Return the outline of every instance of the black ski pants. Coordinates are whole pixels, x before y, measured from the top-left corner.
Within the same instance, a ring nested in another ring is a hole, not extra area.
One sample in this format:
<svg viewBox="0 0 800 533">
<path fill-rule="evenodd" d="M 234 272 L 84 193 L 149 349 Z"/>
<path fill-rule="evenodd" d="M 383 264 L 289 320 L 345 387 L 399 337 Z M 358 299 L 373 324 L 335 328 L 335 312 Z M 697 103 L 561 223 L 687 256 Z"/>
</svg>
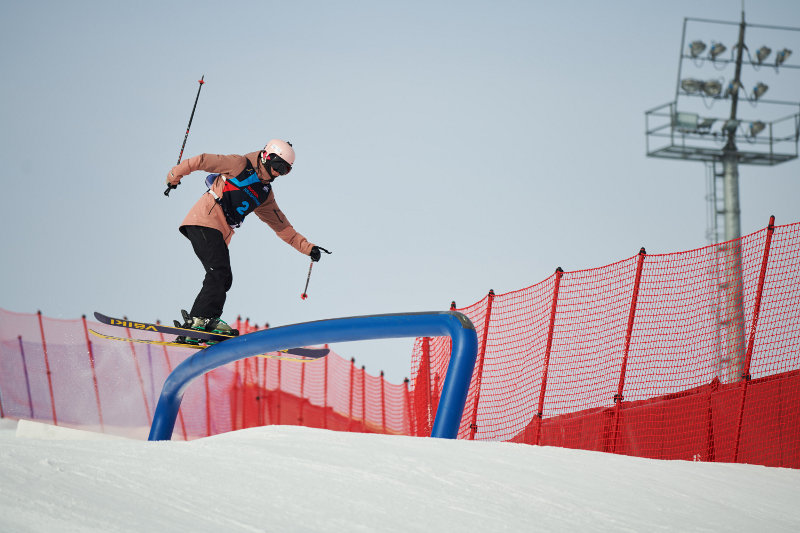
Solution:
<svg viewBox="0 0 800 533">
<path fill-rule="evenodd" d="M 214 318 L 221 317 L 226 298 L 227 291 L 231 288 L 233 276 L 231 268 L 229 250 L 221 233 L 216 229 L 200 226 L 184 226 L 180 228 L 182 232 L 190 241 L 197 256 L 200 260 L 206 272 L 202 287 L 195 300 L 190 314 L 195 317 Z"/>
</svg>

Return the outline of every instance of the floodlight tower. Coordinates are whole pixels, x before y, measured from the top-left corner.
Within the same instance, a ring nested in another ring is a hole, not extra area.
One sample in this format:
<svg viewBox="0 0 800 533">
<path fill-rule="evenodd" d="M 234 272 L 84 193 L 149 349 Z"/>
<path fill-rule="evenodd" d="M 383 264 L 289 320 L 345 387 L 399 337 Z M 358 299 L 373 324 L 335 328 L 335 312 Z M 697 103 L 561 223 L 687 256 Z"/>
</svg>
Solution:
<svg viewBox="0 0 800 533">
<path fill-rule="evenodd" d="M 753 86 L 749 95 L 743 80 L 743 65 L 751 66 L 755 73 L 762 76 L 769 73 L 763 69 L 772 51 L 768 46 L 760 46 L 753 57 L 745 43 L 746 27 L 772 31 L 800 32 L 800 28 L 746 24 L 744 10 L 739 23 L 700 19 L 684 18 L 677 86 L 674 101 L 646 112 L 647 156 L 705 162 L 709 170 L 710 228 L 708 234 L 713 243 L 718 243 L 718 215 L 724 216 L 724 243 L 716 248 L 717 265 L 709 275 L 717 304 L 715 311 L 717 331 L 718 377 L 726 383 L 750 376 L 741 376 L 745 352 L 745 338 L 741 248 L 738 240 L 741 236 L 738 165 L 743 164 L 771 166 L 797 158 L 800 135 L 800 102 L 763 99 L 770 86 L 761 80 Z M 731 50 L 731 59 L 725 59 L 726 45 L 714 41 L 709 48 L 701 39 L 686 45 L 687 26 L 690 22 L 694 26 L 721 25 L 738 26 L 738 36 Z M 800 69 L 800 65 L 785 64 L 792 51 L 785 47 L 776 53 L 774 67 L 776 75 L 785 69 Z M 700 79 L 705 75 L 702 69 L 710 65 L 720 74 L 733 65 L 734 71 L 723 92 L 724 78 Z M 730 113 L 723 117 L 708 117 L 709 110 L 716 103 L 730 98 Z M 760 115 L 746 120 L 739 114 L 740 93 Z M 794 114 L 770 119 L 768 110 L 784 109 L 788 106 L 795 109 Z M 696 72 L 697 77 L 681 77 L 686 65 Z M 776 82 L 786 83 L 790 80 L 775 78 Z M 717 199 L 721 193 L 724 203 L 719 205 Z"/>
</svg>

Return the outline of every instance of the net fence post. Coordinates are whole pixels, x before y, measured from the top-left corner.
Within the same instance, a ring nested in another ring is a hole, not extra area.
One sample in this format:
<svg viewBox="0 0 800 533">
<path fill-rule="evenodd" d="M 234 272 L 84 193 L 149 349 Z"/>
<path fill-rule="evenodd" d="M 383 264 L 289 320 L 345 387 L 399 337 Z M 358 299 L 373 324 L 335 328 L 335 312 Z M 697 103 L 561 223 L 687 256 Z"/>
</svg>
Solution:
<svg viewBox="0 0 800 533">
<path fill-rule="evenodd" d="M 277 426 L 282 424 L 282 401 L 284 392 L 282 386 L 282 362 L 279 358 L 277 361 L 277 386 L 276 391 L 277 395 L 276 406 L 277 410 L 276 421 Z M 266 358 L 264 362 L 268 361 Z"/>
<path fill-rule="evenodd" d="M 355 368 L 355 358 L 351 358 L 351 361 L 349 375 L 349 391 L 348 414 L 348 421 L 347 430 L 348 432 L 352 431 L 353 411 L 354 380 Z"/>
<path fill-rule="evenodd" d="M 305 385 L 306 365 L 301 365 L 300 372 L 301 370 L 300 383 L 300 393 L 298 413 L 298 424 L 302 426 L 304 422 L 303 416 L 304 412 L 304 408 L 305 400 L 304 396 L 305 390 Z"/>
<path fill-rule="evenodd" d="M 27 396 L 29 404 L 29 410 L 31 419 L 35 419 L 29 376 L 22 337 L 21 334 L 18 339 L 24 374 L 26 386 Z"/>
<path fill-rule="evenodd" d="M 616 453 L 619 437 L 619 430 L 621 414 L 621 405 L 624 398 L 623 394 L 630 347 L 640 286 L 640 283 L 646 251 L 643 246 L 639 251 L 632 297 L 625 338 L 623 356 L 620 372 L 617 394 L 613 397 L 614 403 L 614 414 L 611 452 Z"/>
<path fill-rule="evenodd" d="M 250 359 L 246 359 L 241 361 L 243 369 L 242 376 L 241 417 L 241 422 L 240 429 L 248 428 L 248 419 L 247 417 L 248 409 L 247 410 L 250 387 L 251 388 L 249 379 L 250 375 Z"/>
<path fill-rule="evenodd" d="M 240 429 L 240 415 L 239 411 L 240 401 L 240 395 L 242 390 L 241 381 L 241 361 L 236 361 L 234 365 L 233 388 L 232 392 L 233 396 L 232 399 L 231 412 L 232 428 L 234 431 Z"/>
<path fill-rule="evenodd" d="M 255 368 L 256 391 L 259 391 L 259 420 L 256 427 L 271 425 L 280 425 L 282 416 L 281 407 L 282 392 L 281 387 L 281 372 L 280 360 L 267 357 L 253 357 Z M 270 391 L 269 385 L 270 376 L 277 382 L 274 390 Z M 258 331 L 258 324 L 253 324 L 250 328 L 249 332 Z M 275 367 L 277 364 L 277 371 Z"/>
<path fill-rule="evenodd" d="M 411 400 L 409 388 L 409 378 L 406 377 L 403 382 L 404 390 L 404 395 L 406 406 L 406 414 L 408 422 L 408 426 L 409 430 L 407 434 L 410 436 L 416 436 L 415 430 L 416 426 L 414 412 L 411 405 Z"/>
<path fill-rule="evenodd" d="M 41 335 L 42 345 L 49 390 L 52 412 L 53 421 L 54 425 L 58 425 L 57 419 L 56 408 L 54 397 L 51 372 L 49 362 L 47 347 L 43 325 L 42 314 L 40 310 L 37 312 Z"/>
<path fill-rule="evenodd" d="M 381 408 L 381 418 L 382 428 L 384 435 L 386 432 L 386 413 L 385 390 L 385 385 L 384 372 L 382 369 L 380 372 L 380 386 Z"/>
<path fill-rule="evenodd" d="M 89 337 L 87 321 L 86 320 L 86 315 L 82 315 L 82 321 L 85 337 L 92 376 L 98 411 L 99 420 L 101 432 L 104 432 L 104 424 L 98 383 L 92 344 Z"/>
<path fill-rule="evenodd" d="M 739 449 L 745 404 L 748 386 L 751 378 L 750 372 L 750 368 L 757 326 L 760 310 L 766 271 L 768 263 L 772 237 L 774 232 L 775 217 L 771 215 L 766 232 L 766 236 L 764 250 L 753 311 L 752 320 L 742 373 L 740 379 L 742 391 L 739 409 L 735 444 L 734 449 L 734 463 L 738 462 L 739 456 Z"/>
<path fill-rule="evenodd" d="M 269 400 L 268 381 L 268 373 L 271 366 L 270 359 L 255 358 L 256 389 L 258 392 L 258 418 L 257 427 L 273 424 L 273 418 L 270 410 L 271 404 Z M 278 404 L 280 391 L 278 386 L 275 391 L 276 395 L 276 406 L 278 409 L 276 416 L 278 422 L 280 417 Z M 259 373 L 259 368 L 263 368 L 263 372 Z"/>
<path fill-rule="evenodd" d="M 149 424 L 152 424 L 152 417 L 150 411 L 146 393 L 142 374 L 135 347 L 133 342 L 130 342 L 130 348 L 132 357 L 136 370 L 142 394 L 146 414 Z M 129 327 L 126 327 L 126 334 L 129 339 L 133 338 Z M 127 321 L 127 316 L 122 318 Z"/>
<path fill-rule="evenodd" d="M 362 365 L 360 374 L 361 376 L 361 395 L 362 417 L 362 432 L 367 432 L 366 405 L 366 374 L 365 365 Z"/>
<path fill-rule="evenodd" d="M 560 287 L 560 282 L 563 275 L 563 268 L 557 267 L 555 274 L 550 320 L 545 355 L 545 360 L 542 373 L 540 392 L 536 417 L 536 426 L 533 444 L 538 445 L 539 443 L 545 396 L 550 358 L 553 338 L 558 296 Z"/>
<path fill-rule="evenodd" d="M 476 379 L 476 389 L 470 427 L 470 433 L 469 440 L 474 440 L 476 434 L 478 429 L 477 422 L 477 418 L 481 388 L 481 383 L 488 337 L 489 326 L 491 318 L 492 306 L 495 294 L 492 288 L 487 295 L 487 306 L 481 345 L 479 354 L 478 371 Z"/>
<path fill-rule="evenodd" d="M 206 436 L 211 436 L 211 413 L 210 398 L 209 377 L 208 373 L 204 375 L 205 406 L 206 422 Z"/>
<path fill-rule="evenodd" d="M 328 370 L 329 366 L 328 358 L 325 356 L 324 361 L 323 394 L 323 429 L 327 429 L 328 425 L 328 378 L 329 374 Z"/>
</svg>

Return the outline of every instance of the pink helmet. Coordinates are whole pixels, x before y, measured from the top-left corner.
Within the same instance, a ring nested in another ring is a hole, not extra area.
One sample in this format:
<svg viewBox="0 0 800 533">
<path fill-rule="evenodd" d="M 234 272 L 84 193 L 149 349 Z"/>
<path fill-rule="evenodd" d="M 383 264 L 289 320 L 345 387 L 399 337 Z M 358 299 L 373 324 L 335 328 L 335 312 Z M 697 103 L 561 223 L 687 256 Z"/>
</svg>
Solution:
<svg viewBox="0 0 800 533">
<path fill-rule="evenodd" d="M 262 155 L 264 159 L 271 154 L 276 154 L 290 165 L 293 165 L 295 161 L 295 152 L 292 146 L 289 142 L 278 139 L 272 139 L 266 144 Z"/>
</svg>

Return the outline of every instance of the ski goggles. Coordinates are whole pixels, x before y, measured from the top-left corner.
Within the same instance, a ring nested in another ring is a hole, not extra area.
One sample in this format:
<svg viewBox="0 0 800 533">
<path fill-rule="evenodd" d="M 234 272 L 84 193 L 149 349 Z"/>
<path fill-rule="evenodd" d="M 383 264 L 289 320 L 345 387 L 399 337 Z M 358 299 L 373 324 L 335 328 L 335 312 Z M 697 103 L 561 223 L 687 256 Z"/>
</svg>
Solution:
<svg viewBox="0 0 800 533">
<path fill-rule="evenodd" d="M 267 154 L 262 160 L 265 166 L 269 166 L 273 170 L 279 175 L 282 176 L 288 174 L 291 170 L 291 165 L 286 161 L 276 154 L 272 153 L 273 154 Z"/>
</svg>

